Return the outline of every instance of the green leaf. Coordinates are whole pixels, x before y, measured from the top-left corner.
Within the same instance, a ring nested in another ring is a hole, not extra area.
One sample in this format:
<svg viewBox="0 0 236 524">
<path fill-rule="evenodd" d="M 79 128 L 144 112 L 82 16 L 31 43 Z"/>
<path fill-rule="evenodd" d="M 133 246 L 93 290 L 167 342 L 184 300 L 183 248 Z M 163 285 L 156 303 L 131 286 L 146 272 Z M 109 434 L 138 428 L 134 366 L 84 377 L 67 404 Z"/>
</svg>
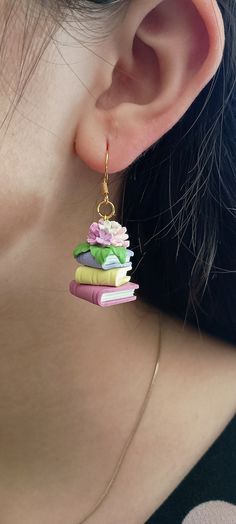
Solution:
<svg viewBox="0 0 236 524">
<path fill-rule="evenodd" d="M 73 256 L 76 257 L 83 253 L 90 251 L 91 245 L 89 243 L 85 242 L 78 245 L 73 251 Z"/>
<path fill-rule="evenodd" d="M 113 254 L 117 256 L 120 262 L 120 263 L 124 264 L 126 261 L 126 255 L 127 251 L 126 248 L 122 247 L 120 247 L 110 246 L 112 250 Z"/>
<path fill-rule="evenodd" d="M 91 249 L 90 250 L 92 255 L 96 260 L 98 263 L 102 265 L 106 260 L 109 255 L 112 254 L 112 251 L 110 247 L 103 247 L 95 245 L 91 245 Z"/>
<path fill-rule="evenodd" d="M 94 257 L 98 263 L 102 265 L 106 260 L 108 256 L 113 254 L 117 256 L 121 264 L 124 264 L 126 260 L 126 248 L 122 247 L 116 247 L 111 245 L 111 246 L 104 247 L 96 245 L 91 245 L 90 248 L 91 253 Z"/>
</svg>

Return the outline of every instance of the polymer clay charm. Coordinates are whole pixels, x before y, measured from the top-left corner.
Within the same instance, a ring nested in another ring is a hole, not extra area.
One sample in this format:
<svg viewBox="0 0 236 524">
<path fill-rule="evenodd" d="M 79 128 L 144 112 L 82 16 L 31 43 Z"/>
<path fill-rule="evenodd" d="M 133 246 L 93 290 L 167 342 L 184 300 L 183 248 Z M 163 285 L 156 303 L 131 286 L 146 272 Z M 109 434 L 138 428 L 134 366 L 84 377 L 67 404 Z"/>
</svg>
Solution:
<svg viewBox="0 0 236 524">
<path fill-rule="evenodd" d="M 100 219 L 98 223 L 95 222 L 90 225 L 87 242 L 79 244 L 73 251 L 73 255 L 79 265 L 75 273 L 75 278 L 70 285 L 70 292 L 77 297 L 83 299 L 100 306 L 106 307 L 117 304 L 135 300 L 137 298 L 134 292 L 140 286 L 130 282 L 131 277 L 126 274 L 132 269 L 131 257 L 135 254 L 129 248 L 129 242 L 126 228 L 121 226 L 118 222 Z"/>
</svg>

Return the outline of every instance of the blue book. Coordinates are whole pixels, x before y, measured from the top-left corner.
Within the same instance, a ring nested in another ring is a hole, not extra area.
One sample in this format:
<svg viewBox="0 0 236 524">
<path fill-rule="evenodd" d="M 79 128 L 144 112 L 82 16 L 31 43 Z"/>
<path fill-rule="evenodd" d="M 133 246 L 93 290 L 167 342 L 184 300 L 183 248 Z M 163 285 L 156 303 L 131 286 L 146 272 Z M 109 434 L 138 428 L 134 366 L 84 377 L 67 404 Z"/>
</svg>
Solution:
<svg viewBox="0 0 236 524">
<path fill-rule="evenodd" d="M 125 267 L 129 267 L 131 264 L 130 259 L 134 254 L 134 252 L 128 249 L 125 251 L 127 251 L 126 262 L 123 264 L 121 264 L 117 256 L 113 254 L 109 255 L 108 256 L 106 260 L 102 265 L 97 262 L 95 258 L 96 257 L 93 257 L 90 251 L 81 254 L 74 258 L 78 261 L 76 262 L 80 263 L 82 265 L 99 269 L 109 270 L 109 269 Z"/>
</svg>

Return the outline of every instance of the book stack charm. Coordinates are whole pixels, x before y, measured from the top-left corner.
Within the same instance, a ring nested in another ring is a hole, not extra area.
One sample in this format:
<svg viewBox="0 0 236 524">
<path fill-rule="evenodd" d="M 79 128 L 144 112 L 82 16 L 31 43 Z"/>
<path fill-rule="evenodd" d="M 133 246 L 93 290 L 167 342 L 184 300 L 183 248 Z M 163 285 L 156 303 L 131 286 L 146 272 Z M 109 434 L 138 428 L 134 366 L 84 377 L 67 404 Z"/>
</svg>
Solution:
<svg viewBox="0 0 236 524">
<path fill-rule="evenodd" d="M 126 228 L 121 226 L 117 221 L 109 220 L 116 214 L 114 204 L 109 200 L 108 179 L 108 162 L 109 154 L 107 145 L 105 164 L 105 174 L 104 179 L 101 185 L 103 200 L 98 204 L 97 209 L 100 218 L 98 222 L 93 222 L 90 226 L 87 238 L 87 242 L 80 243 L 73 251 L 73 255 L 79 265 L 75 273 L 75 278 L 70 284 L 70 292 L 75 296 L 102 307 L 106 307 L 136 300 L 137 296 L 133 293 L 139 288 L 140 285 L 130 282 L 131 277 L 126 274 L 132 269 L 131 257 L 135 254 L 132 250 L 128 249 L 130 244 Z M 110 214 L 104 214 L 100 211 L 104 206 L 110 209 Z"/>
</svg>

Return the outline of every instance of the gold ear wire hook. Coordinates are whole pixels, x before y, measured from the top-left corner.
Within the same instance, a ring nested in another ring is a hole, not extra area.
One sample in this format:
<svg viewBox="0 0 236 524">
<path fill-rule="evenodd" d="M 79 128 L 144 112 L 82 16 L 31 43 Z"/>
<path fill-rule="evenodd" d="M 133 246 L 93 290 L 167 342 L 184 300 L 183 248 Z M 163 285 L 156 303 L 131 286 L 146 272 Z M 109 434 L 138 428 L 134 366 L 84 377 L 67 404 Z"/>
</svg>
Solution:
<svg viewBox="0 0 236 524">
<path fill-rule="evenodd" d="M 109 176 L 108 172 L 109 152 L 109 143 L 107 140 L 107 145 L 105 159 L 105 174 L 103 180 L 101 184 L 101 192 L 103 196 L 104 197 L 102 201 L 98 204 L 97 209 L 98 214 L 105 220 L 108 220 L 114 216 L 116 212 L 114 204 L 109 200 L 108 178 Z M 111 210 L 109 214 L 104 213 L 106 214 L 101 213 L 101 209 L 102 205 L 106 206 L 110 206 Z"/>
</svg>

